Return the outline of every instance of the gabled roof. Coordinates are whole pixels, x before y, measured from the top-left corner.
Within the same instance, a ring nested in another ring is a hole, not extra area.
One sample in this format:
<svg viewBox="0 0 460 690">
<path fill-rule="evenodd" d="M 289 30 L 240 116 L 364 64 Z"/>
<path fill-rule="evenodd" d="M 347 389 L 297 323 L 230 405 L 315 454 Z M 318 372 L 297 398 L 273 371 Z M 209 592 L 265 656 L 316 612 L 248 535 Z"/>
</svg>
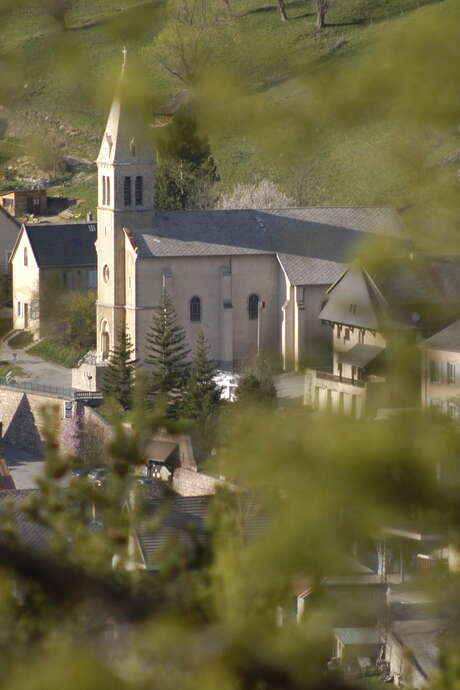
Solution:
<svg viewBox="0 0 460 690">
<path fill-rule="evenodd" d="M 23 224 L 22 229 L 28 236 L 37 264 L 41 268 L 82 266 L 89 267 L 96 267 L 97 261 L 95 246 L 96 236 L 96 223 L 91 222 L 87 223 L 49 224 Z M 15 252 L 18 245 L 17 241 Z"/>
<path fill-rule="evenodd" d="M 0 206 L 0 234 L 4 239 L 9 238 L 11 243 L 11 247 L 13 247 L 19 232 L 19 225 L 15 218 L 8 213 L 4 208 Z"/>
<path fill-rule="evenodd" d="M 369 269 L 356 261 L 328 291 L 328 299 L 320 314 L 319 318 L 326 321 L 374 330 L 378 330 L 384 326 L 396 326 L 406 328 L 420 328 L 432 330 L 450 319 L 460 311 L 460 257 L 439 258 L 435 257 L 415 260 L 398 258 L 386 259 Z"/>
<path fill-rule="evenodd" d="M 456 352 L 460 353 L 460 320 L 458 320 L 422 342 L 420 346 L 426 349 L 428 349 L 449 352 Z"/>
<path fill-rule="evenodd" d="M 355 207 L 332 207 L 328 208 L 296 208 L 261 210 L 229 210 L 156 212 L 153 227 L 150 231 L 132 229 L 129 235 L 141 258 L 157 258 L 195 256 L 276 255 L 291 284 L 297 285 L 314 284 L 329 285 L 339 277 L 346 265 L 356 253 L 359 247 L 373 236 L 385 236 L 407 240 L 399 218 L 395 211 L 389 208 Z"/>
<path fill-rule="evenodd" d="M 376 331 L 381 327 L 382 316 L 386 311 L 388 306 L 383 297 L 375 286 L 367 273 L 359 264 L 355 262 L 329 290 L 329 298 L 319 315 L 320 320 L 349 325 Z"/>
</svg>

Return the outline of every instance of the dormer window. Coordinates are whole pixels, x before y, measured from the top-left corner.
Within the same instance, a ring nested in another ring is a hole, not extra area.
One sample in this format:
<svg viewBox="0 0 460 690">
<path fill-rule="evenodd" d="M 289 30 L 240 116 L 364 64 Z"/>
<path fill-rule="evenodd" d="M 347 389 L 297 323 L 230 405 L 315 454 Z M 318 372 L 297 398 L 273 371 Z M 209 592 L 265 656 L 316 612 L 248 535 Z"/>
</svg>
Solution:
<svg viewBox="0 0 460 690">
<path fill-rule="evenodd" d="M 142 206 L 143 204 L 143 177 L 138 175 L 135 179 L 135 205 L 138 206 Z"/>
</svg>

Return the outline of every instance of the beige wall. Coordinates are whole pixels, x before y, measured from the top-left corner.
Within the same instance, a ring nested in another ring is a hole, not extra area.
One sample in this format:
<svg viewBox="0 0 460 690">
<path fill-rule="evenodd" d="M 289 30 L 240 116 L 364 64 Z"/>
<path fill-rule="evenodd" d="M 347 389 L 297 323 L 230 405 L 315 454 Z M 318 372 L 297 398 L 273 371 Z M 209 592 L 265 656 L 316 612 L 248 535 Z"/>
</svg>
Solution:
<svg viewBox="0 0 460 690">
<path fill-rule="evenodd" d="M 231 364 L 231 360 L 243 360 L 255 354 L 257 349 L 257 320 L 248 320 L 247 300 L 250 294 L 255 293 L 266 303 L 265 309 L 260 309 L 260 349 L 279 352 L 280 335 L 279 271 L 275 256 L 259 256 L 215 257 L 183 257 L 138 260 L 136 276 L 137 307 L 135 311 L 136 327 L 136 344 L 138 356 L 143 359 L 145 334 L 151 323 L 155 308 L 158 304 L 163 284 L 173 300 L 181 323 L 185 329 L 189 344 L 193 348 L 198 331 L 203 330 L 209 342 L 212 357 L 217 361 Z M 194 296 L 201 297 L 202 322 L 190 322 L 190 300 Z M 132 322 L 131 300 L 128 300 L 127 321 Z M 224 299 L 231 301 L 232 308 L 224 308 Z"/>
<path fill-rule="evenodd" d="M 31 309 L 32 301 L 40 298 L 40 273 L 28 238 L 25 232 L 23 232 L 15 253 L 12 263 L 13 282 L 12 287 L 13 311 L 13 329 L 25 329 L 25 324 L 24 317 L 26 304 L 29 315 L 29 321 L 28 328 L 33 334 L 38 336 L 39 332 L 39 319 L 32 319 L 31 317 L 36 315 L 35 310 Z M 27 267 L 24 263 L 24 249 L 27 248 Z"/>
<path fill-rule="evenodd" d="M 427 350 L 422 352 L 422 384 L 421 388 L 422 402 L 422 407 L 428 407 L 432 406 L 436 407 L 443 412 L 457 418 L 460 404 L 452 405 L 451 400 L 456 399 L 460 400 L 460 353 L 435 350 Z M 454 382 L 448 384 L 447 371 L 447 363 L 454 365 L 455 371 Z M 439 381 L 431 381 L 430 366 L 430 362 L 434 362 L 439 374 Z"/>
</svg>

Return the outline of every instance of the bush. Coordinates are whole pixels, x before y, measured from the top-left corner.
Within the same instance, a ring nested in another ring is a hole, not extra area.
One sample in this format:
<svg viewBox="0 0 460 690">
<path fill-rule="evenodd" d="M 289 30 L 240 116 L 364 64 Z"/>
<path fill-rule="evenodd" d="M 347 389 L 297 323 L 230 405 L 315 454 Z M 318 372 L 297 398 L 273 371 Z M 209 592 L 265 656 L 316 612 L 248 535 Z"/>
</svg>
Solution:
<svg viewBox="0 0 460 690">
<path fill-rule="evenodd" d="M 69 368 L 73 368 L 77 364 L 79 360 L 86 352 L 86 350 L 84 350 L 60 344 L 50 339 L 44 339 L 27 350 L 27 353 L 38 356 L 47 361 Z"/>
</svg>

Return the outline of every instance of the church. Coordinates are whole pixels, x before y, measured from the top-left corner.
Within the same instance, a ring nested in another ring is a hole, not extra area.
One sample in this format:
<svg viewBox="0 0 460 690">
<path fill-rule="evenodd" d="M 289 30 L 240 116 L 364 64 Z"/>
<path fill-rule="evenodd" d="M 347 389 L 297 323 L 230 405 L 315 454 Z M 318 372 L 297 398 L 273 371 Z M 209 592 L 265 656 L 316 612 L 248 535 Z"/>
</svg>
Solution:
<svg viewBox="0 0 460 690">
<path fill-rule="evenodd" d="M 147 118 L 123 96 L 127 70 L 124 66 L 115 98 L 111 107 L 98 158 L 97 261 L 97 352 L 94 364 L 104 364 L 120 331 L 124 326 L 132 339 L 137 359 L 143 360 L 145 336 L 159 303 L 162 290 L 166 290 L 171 297 L 192 349 L 199 331 L 203 329 L 210 346 L 210 354 L 222 370 L 239 370 L 249 358 L 261 351 L 276 355 L 285 369 L 296 369 L 305 361 L 312 361 L 330 348 L 331 333 L 318 319 L 326 290 L 337 280 L 364 243 L 379 236 L 403 237 L 404 233 L 399 217 L 392 209 L 380 207 L 338 207 L 253 210 L 159 211 L 155 207 L 155 162 Z"/>
</svg>

